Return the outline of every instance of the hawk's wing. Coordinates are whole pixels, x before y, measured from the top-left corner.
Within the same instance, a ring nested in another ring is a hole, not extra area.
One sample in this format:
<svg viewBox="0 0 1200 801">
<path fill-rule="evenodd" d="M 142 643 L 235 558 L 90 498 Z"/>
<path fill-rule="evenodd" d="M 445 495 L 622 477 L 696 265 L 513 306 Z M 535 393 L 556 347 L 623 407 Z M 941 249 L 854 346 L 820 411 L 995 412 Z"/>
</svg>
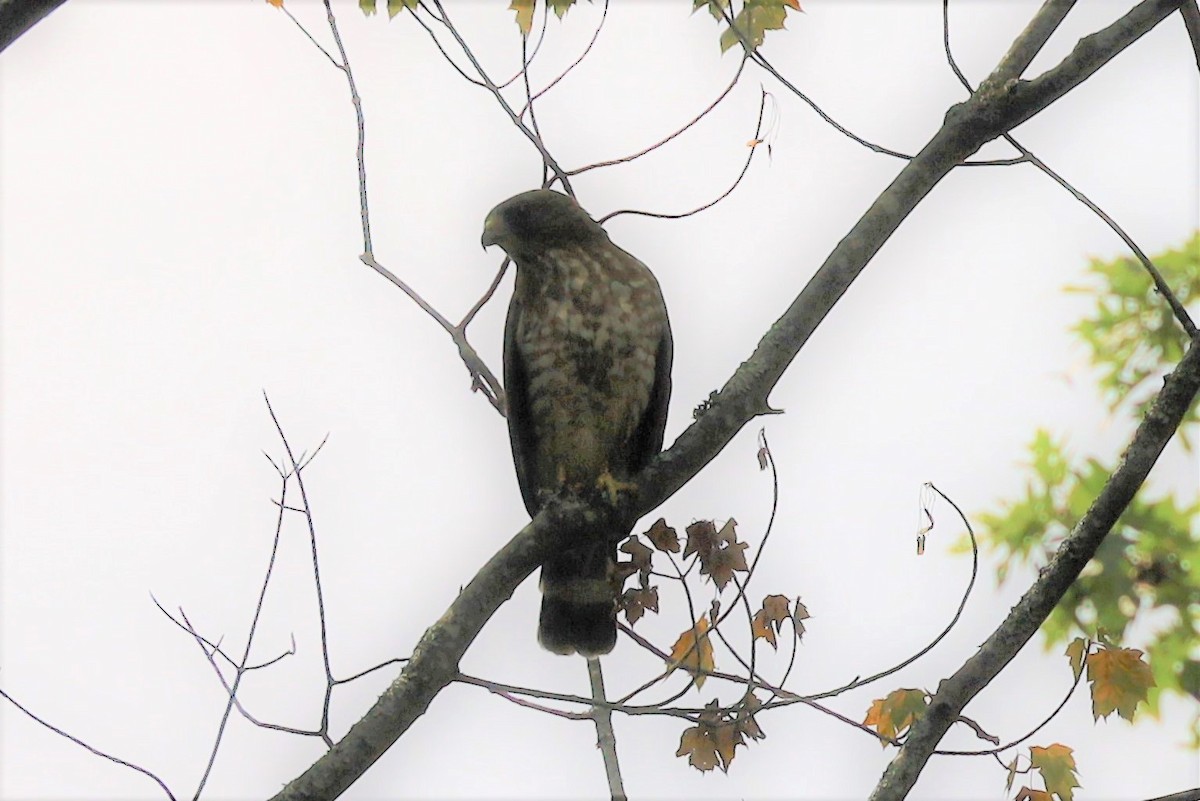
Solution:
<svg viewBox="0 0 1200 801">
<path fill-rule="evenodd" d="M 524 504 L 531 517 L 538 511 L 535 463 L 537 448 L 536 436 L 531 416 L 528 392 L 528 371 L 516 343 L 516 334 L 520 323 L 521 307 L 514 294 L 508 309 L 503 342 L 504 387 L 506 396 L 506 417 L 515 468 Z"/>
</svg>

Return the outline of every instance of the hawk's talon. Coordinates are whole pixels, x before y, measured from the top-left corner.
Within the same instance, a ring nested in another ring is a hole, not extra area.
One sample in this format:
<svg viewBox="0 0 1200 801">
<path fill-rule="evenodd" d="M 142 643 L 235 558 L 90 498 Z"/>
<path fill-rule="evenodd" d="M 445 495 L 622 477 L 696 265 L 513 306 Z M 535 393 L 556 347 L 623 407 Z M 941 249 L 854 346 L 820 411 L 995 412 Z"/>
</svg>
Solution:
<svg viewBox="0 0 1200 801">
<path fill-rule="evenodd" d="M 634 482 L 627 482 L 621 481 L 615 478 L 610 471 L 606 469 L 599 477 L 596 482 L 596 487 L 604 493 L 608 498 L 610 502 L 614 506 L 618 504 L 618 493 L 623 492 L 637 492 L 637 484 Z"/>
</svg>

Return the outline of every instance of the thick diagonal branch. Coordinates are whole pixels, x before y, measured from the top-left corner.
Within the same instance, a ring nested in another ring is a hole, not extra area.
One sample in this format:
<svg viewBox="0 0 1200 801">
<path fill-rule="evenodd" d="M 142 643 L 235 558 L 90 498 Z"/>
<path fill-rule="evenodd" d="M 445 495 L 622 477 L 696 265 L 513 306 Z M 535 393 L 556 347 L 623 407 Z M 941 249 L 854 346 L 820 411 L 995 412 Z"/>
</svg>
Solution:
<svg viewBox="0 0 1200 801">
<path fill-rule="evenodd" d="M 1000 672 L 1037 631 L 1083 569 L 1143 483 L 1162 450 L 1174 434 L 1200 390 L 1200 340 L 1198 336 L 1170 376 L 1136 432 L 1116 471 L 1050 562 L 997 629 L 959 670 L 941 683 L 924 715 L 914 724 L 904 745 L 885 771 L 870 801 L 899 801 L 905 798 L 938 743 L 969 701 Z"/>
</svg>

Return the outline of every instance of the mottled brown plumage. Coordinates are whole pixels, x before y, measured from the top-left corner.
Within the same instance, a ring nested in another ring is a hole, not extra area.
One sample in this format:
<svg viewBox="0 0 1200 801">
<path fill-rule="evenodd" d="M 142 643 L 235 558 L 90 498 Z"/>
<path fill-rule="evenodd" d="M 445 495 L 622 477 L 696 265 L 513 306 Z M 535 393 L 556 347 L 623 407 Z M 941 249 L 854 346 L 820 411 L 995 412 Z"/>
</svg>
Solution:
<svg viewBox="0 0 1200 801">
<path fill-rule="evenodd" d="M 516 287 L 509 308 L 504 341 L 504 375 L 509 433 L 518 480 L 527 510 L 534 516 L 548 497 L 560 490 L 589 494 L 601 488 L 610 493 L 633 476 L 661 448 L 669 398 L 672 342 L 666 308 L 655 277 L 643 263 L 612 243 L 604 229 L 568 196 L 547 189 L 516 195 L 493 209 L 486 218 L 482 244 L 500 244 L 516 265 Z M 542 645 L 555 653 L 592 656 L 610 652 L 615 643 L 615 542 L 628 531 L 591 531 L 576 545 L 546 560 L 540 577 L 543 595 L 538 638 Z"/>
</svg>

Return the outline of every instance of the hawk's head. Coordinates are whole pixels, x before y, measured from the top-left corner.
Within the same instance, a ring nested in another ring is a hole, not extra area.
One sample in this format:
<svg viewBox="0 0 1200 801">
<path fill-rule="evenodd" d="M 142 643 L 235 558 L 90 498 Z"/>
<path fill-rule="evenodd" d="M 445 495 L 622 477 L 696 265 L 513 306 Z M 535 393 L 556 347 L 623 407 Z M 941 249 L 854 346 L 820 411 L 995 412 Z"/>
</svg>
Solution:
<svg viewBox="0 0 1200 801">
<path fill-rule="evenodd" d="M 486 217 L 481 242 L 483 246 L 498 245 L 519 264 L 527 257 L 536 257 L 549 248 L 581 244 L 607 239 L 607 235 L 601 226 L 596 222 L 569 196 L 547 189 L 538 189 L 516 195 L 496 206 Z"/>
</svg>

